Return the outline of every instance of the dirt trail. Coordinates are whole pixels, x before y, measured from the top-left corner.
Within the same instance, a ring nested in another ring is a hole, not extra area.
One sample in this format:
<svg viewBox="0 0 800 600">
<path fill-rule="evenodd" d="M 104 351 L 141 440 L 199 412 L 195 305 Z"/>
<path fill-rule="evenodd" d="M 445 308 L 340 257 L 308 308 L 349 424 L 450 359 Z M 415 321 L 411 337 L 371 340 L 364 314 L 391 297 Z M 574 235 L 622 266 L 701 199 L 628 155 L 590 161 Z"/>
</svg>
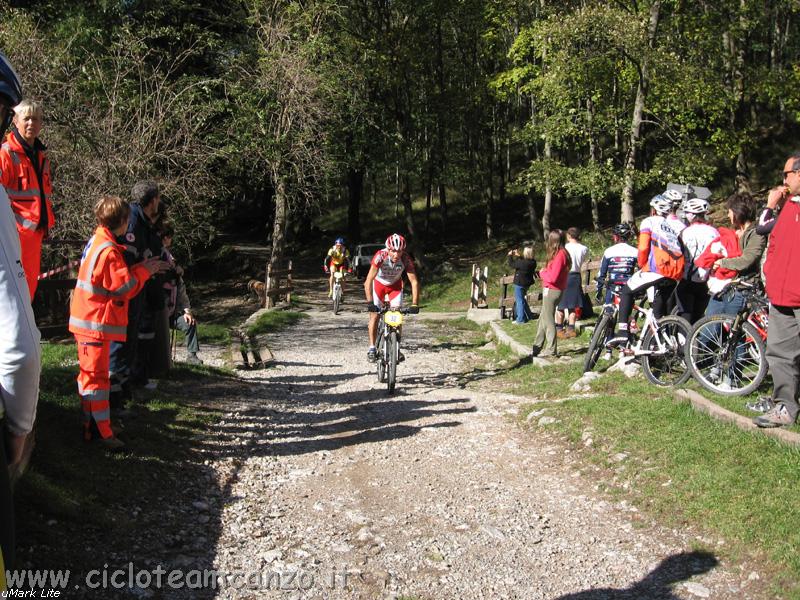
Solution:
<svg viewBox="0 0 800 600">
<path fill-rule="evenodd" d="M 215 444 L 208 463 L 218 474 L 222 506 L 214 566 L 222 573 L 237 573 L 236 587 L 217 591 L 218 598 L 528 598 L 532 599 L 669 598 L 759 598 L 747 573 L 717 565 L 714 556 L 691 552 L 692 540 L 688 535 L 654 526 L 629 505 L 606 501 L 579 472 L 568 450 L 544 430 L 525 432 L 511 422 L 520 398 L 458 387 L 469 374 L 471 356 L 434 341 L 421 319 L 407 322 L 403 343 L 407 360 L 398 367 L 398 393 L 389 397 L 365 357 L 366 314 L 346 309 L 340 316 L 312 310 L 299 326 L 271 340 L 277 363 L 267 370 L 244 373 L 247 384 L 208 442 Z"/>
</svg>

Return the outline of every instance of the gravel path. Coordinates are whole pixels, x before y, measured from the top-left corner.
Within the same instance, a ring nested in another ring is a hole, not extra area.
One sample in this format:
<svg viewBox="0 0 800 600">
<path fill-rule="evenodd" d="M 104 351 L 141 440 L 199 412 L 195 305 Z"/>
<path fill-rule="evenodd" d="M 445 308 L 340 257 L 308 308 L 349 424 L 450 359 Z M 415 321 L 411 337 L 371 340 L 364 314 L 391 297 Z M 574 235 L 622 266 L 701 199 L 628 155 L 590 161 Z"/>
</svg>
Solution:
<svg viewBox="0 0 800 600">
<path fill-rule="evenodd" d="M 751 571 L 719 565 L 712 555 L 691 552 L 693 537 L 655 526 L 629 505 L 604 499 L 559 439 L 542 429 L 527 432 L 510 421 L 521 398 L 459 387 L 474 357 L 433 340 L 422 320 L 406 322 L 404 344 L 407 360 L 398 367 L 398 392 L 389 397 L 365 359 L 366 315 L 347 311 L 335 318 L 329 313 L 311 311 L 301 324 L 271 340 L 277 363 L 266 370 L 243 373 L 250 385 L 242 386 L 215 434 L 207 463 L 218 475 L 222 507 L 214 567 L 221 572 L 239 574 L 236 587 L 217 591 L 218 598 L 521 598 L 532 599 L 761 598 Z"/>
</svg>

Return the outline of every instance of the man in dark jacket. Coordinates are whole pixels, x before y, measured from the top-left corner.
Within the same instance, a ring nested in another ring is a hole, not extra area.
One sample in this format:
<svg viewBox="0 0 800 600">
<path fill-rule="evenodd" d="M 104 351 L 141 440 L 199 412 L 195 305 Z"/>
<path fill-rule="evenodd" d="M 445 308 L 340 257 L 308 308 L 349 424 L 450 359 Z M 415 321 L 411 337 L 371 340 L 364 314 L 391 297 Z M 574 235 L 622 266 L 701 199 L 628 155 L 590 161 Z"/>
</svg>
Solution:
<svg viewBox="0 0 800 600">
<path fill-rule="evenodd" d="M 125 248 L 124 256 L 127 264 L 132 265 L 153 257 L 161 256 L 161 240 L 152 224 L 158 215 L 161 197 L 158 185 L 152 181 L 138 181 L 132 189 L 131 196 L 132 202 L 127 231 L 117 239 Z M 161 295 L 158 285 L 149 283 L 144 290 L 130 301 L 127 331 L 127 338 L 125 342 L 112 342 L 110 350 L 110 378 L 111 382 L 110 405 L 112 410 L 121 410 L 125 408 L 125 403 L 131 396 L 131 382 L 132 370 L 137 356 L 139 333 L 146 296 L 149 289 L 155 289 Z"/>
<path fill-rule="evenodd" d="M 771 233 L 764 270 L 767 295 L 770 301 L 769 324 L 766 354 L 774 384 L 773 398 L 775 402 L 774 408 L 762 415 L 755 418 L 754 423 L 760 427 L 776 427 L 793 424 L 797 418 L 800 407 L 797 401 L 798 386 L 800 380 L 800 280 L 797 276 L 796 262 L 800 254 L 800 152 L 788 158 L 783 169 L 783 185 L 775 188 L 769 192 L 768 205 L 781 208 Z"/>
</svg>

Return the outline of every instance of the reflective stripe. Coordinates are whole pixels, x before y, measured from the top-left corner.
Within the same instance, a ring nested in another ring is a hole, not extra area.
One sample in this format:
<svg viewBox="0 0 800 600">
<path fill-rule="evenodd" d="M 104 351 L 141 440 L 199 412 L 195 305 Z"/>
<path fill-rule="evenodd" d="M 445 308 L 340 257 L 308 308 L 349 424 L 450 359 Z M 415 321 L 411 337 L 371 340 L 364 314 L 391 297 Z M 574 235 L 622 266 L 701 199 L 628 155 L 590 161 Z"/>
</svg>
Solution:
<svg viewBox="0 0 800 600">
<path fill-rule="evenodd" d="M 81 389 L 81 387 L 79 384 L 79 395 L 86 399 L 95 400 L 108 400 L 110 394 L 109 389 L 85 390 Z"/>
<path fill-rule="evenodd" d="M 125 334 L 127 330 L 127 326 L 118 326 L 96 323 L 76 318 L 71 316 L 69 320 L 69 324 L 78 328 L 88 330 L 108 333 Z"/>
<path fill-rule="evenodd" d="M 90 411 L 84 409 L 84 413 L 89 414 L 93 417 L 96 422 L 105 421 L 110 421 L 110 410 L 108 409 Z"/>
<path fill-rule="evenodd" d="M 32 200 L 40 198 L 40 190 L 38 189 L 17 190 L 11 189 L 6 189 L 8 195 L 10 199 L 15 200 Z"/>
<path fill-rule="evenodd" d="M 94 286 L 82 280 L 78 280 L 75 287 L 92 294 L 104 296 L 122 296 L 138 284 L 138 280 L 133 278 L 121 286 L 116 290 L 109 290 L 101 286 Z"/>
<path fill-rule="evenodd" d="M 37 230 L 37 224 L 20 216 L 19 214 L 15 213 L 15 219 L 18 224 L 25 229 L 32 230 Z"/>
<path fill-rule="evenodd" d="M 93 286 L 90 281 L 82 279 L 78 279 L 75 287 L 93 294 L 107 296 L 113 296 L 125 292 L 114 291 L 108 290 L 101 286 Z M 84 258 L 84 261 L 89 260 L 88 269 L 88 275 L 90 279 L 95 268 L 101 252 L 107 248 L 114 246 L 114 242 L 106 241 L 98 246 L 90 256 Z M 124 284 L 120 289 L 125 288 Z"/>
</svg>

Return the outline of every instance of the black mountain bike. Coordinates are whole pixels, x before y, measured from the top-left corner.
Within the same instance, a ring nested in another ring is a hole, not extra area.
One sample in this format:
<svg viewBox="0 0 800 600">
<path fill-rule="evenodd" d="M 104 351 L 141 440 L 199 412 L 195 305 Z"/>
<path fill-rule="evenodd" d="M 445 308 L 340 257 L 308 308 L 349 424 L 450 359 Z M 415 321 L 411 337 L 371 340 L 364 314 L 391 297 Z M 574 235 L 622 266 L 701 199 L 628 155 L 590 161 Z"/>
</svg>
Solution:
<svg viewBox="0 0 800 600">
<path fill-rule="evenodd" d="M 394 308 L 385 303 L 379 311 L 376 352 L 377 356 L 377 372 L 379 382 L 387 384 L 387 389 L 390 394 L 395 391 L 397 365 L 399 361 L 401 340 L 400 329 L 404 319 L 404 315 L 409 314 L 409 309 L 401 308 Z"/>
</svg>

